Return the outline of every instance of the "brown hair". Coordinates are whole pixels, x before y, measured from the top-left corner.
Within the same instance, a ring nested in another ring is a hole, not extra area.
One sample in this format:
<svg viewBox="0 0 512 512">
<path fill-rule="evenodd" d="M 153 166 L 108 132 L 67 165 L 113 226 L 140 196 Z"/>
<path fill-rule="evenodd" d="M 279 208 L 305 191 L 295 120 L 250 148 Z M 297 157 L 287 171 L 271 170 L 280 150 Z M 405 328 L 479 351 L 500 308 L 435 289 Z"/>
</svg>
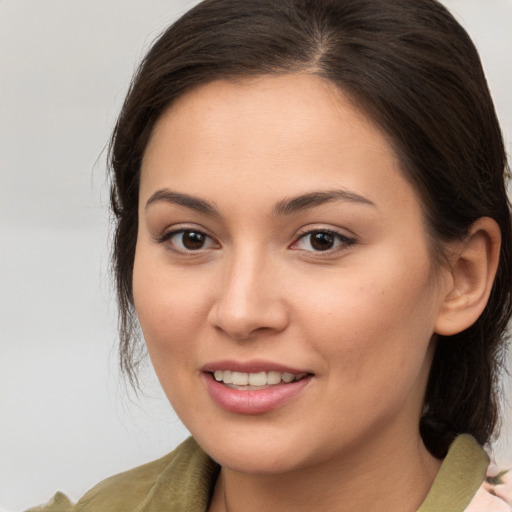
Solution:
<svg viewBox="0 0 512 512">
<path fill-rule="evenodd" d="M 451 440 L 460 432 L 472 433 L 481 444 L 488 442 L 498 421 L 498 381 L 504 350 L 506 325 L 512 310 L 512 239 L 509 204 L 505 187 L 506 157 L 500 129 L 477 51 L 466 32 L 440 3 L 430 0 L 205 0 L 180 18 L 159 37 L 144 59 L 132 83 L 113 134 L 110 149 L 112 176 L 111 202 L 116 222 L 113 255 L 120 313 L 120 364 L 134 384 L 141 350 L 132 293 L 132 274 L 137 233 L 137 215 L 140 167 L 148 139 L 159 116 L 180 95 L 194 87 L 217 79 L 305 71 L 331 80 L 387 133 L 402 163 L 403 171 L 421 197 L 434 258 L 442 257 L 443 242 L 463 238 L 474 221 L 486 215 L 496 220 L 502 232 L 502 246 L 497 276 L 486 309 L 475 324 L 460 334 L 448 337 L 439 336 L 425 400 L 424 412 L 420 427 L 425 444 L 434 455 L 443 457 Z"/>
</svg>

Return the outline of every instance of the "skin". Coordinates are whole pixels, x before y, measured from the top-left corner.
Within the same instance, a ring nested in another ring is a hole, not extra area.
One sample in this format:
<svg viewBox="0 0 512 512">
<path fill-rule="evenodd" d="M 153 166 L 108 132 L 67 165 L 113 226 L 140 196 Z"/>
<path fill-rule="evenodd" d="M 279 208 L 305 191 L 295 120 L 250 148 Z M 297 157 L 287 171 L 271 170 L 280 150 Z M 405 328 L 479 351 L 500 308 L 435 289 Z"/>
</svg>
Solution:
<svg viewBox="0 0 512 512">
<path fill-rule="evenodd" d="M 204 450 L 222 466 L 210 511 L 333 510 L 416 510 L 426 495 L 440 465 L 422 444 L 418 427 L 435 341 L 435 331 L 454 281 L 452 271 L 432 265 L 420 203 L 384 134 L 349 102 L 333 84 L 308 74 L 293 74 L 232 82 L 219 81 L 197 88 L 178 99 L 159 119 L 146 150 L 141 173 L 139 223 L 133 280 L 135 305 L 153 365 L 172 406 Z M 260 359 L 307 370 L 314 376 L 301 393 L 283 406 L 261 414 L 237 414 L 223 410 L 209 397 L 201 370 L 205 364 L 226 359 L 241 361 Z M 276 205 L 306 192 L 348 190 L 352 195 L 286 214 L 276 214 Z M 193 196 L 211 204 L 218 212 L 213 215 L 153 195 L 164 190 Z M 164 236 L 178 229 L 198 230 L 208 235 L 202 248 L 185 250 L 182 235 Z M 335 232 L 333 249 L 316 251 L 308 232 Z"/>
</svg>

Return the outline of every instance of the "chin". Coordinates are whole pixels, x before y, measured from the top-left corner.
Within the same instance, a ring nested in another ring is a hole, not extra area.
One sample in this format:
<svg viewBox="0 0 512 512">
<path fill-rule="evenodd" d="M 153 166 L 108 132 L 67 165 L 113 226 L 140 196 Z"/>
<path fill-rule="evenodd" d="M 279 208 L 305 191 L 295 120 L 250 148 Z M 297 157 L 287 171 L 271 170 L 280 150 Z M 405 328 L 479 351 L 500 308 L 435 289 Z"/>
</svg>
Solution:
<svg viewBox="0 0 512 512">
<path fill-rule="evenodd" d="M 258 475 L 270 475 L 283 474 L 294 470 L 302 466 L 299 460 L 292 459 L 282 452 L 278 453 L 266 450 L 256 449 L 246 450 L 242 447 L 230 448 L 232 449 L 220 450 L 218 449 L 209 455 L 224 468 L 239 473 Z"/>
<path fill-rule="evenodd" d="M 205 452 L 224 468 L 241 473 L 267 475 L 285 473 L 314 463 L 314 449 L 310 439 L 301 439 L 301 436 L 295 436 L 286 429 L 281 427 L 277 433 L 271 432 L 267 429 L 260 429 L 254 430 L 248 429 L 244 432 L 227 431 L 224 435 L 220 434 L 214 437 L 211 432 L 206 436 L 192 434 Z"/>
</svg>

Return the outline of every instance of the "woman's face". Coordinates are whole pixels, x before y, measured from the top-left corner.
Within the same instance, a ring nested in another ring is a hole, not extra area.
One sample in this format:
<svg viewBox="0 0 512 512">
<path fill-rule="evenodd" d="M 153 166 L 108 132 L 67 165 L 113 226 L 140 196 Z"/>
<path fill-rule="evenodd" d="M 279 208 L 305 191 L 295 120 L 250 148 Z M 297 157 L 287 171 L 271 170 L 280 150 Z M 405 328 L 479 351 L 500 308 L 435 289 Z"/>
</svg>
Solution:
<svg viewBox="0 0 512 512">
<path fill-rule="evenodd" d="M 402 175 L 398 161 L 383 133 L 349 103 L 331 83 L 310 75 L 292 74 L 234 82 L 216 81 L 183 95 L 158 121 L 146 151 L 141 176 L 138 236 L 133 279 L 135 304 L 150 355 L 160 381 L 174 409 L 203 448 L 227 469 L 259 473 L 283 472 L 370 450 L 385 452 L 408 437 L 419 438 L 418 425 L 433 349 L 431 341 L 447 284 L 443 269 L 434 269 L 429 258 L 426 232 L 417 195 Z"/>
</svg>

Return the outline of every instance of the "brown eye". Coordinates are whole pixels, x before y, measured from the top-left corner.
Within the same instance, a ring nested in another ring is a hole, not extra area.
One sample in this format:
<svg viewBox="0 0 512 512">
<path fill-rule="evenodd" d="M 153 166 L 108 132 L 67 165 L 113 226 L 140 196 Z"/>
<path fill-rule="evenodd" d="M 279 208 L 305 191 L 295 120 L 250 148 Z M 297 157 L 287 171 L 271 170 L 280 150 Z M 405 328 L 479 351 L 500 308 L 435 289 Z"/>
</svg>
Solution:
<svg viewBox="0 0 512 512">
<path fill-rule="evenodd" d="M 211 237 L 200 231 L 191 229 L 182 229 L 170 233 L 164 236 L 160 241 L 167 243 L 175 250 L 179 252 L 192 252 L 215 248 L 217 245 Z"/>
<path fill-rule="evenodd" d="M 191 250 L 197 250 L 203 248 L 205 243 L 206 237 L 203 233 L 191 231 L 185 231 L 181 236 L 183 245 L 186 249 Z"/>
<path fill-rule="evenodd" d="M 335 237 L 333 234 L 324 232 L 318 232 L 310 235 L 310 243 L 312 248 L 317 251 L 325 251 L 331 249 L 334 245 L 335 241 Z"/>
<path fill-rule="evenodd" d="M 323 230 L 315 230 L 306 233 L 300 237 L 294 245 L 293 248 L 311 252 L 333 252 L 339 249 L 347 248 L 353 244 L 356 241 L 335 231 Z"/>
</svg>

